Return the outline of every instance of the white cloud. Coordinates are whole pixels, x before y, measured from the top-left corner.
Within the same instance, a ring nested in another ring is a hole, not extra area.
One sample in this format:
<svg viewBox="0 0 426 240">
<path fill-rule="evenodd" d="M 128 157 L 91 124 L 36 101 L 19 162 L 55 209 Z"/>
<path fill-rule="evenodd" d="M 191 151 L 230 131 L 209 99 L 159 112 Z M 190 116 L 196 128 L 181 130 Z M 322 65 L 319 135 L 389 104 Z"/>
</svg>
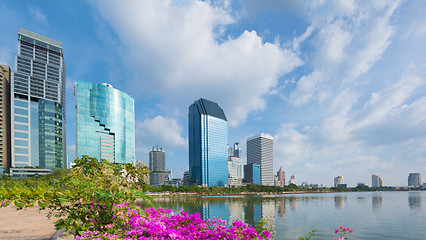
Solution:
<svg viewBox="0 0 426 240">
<path fill-rule="evenodd" d="M 324 79 L 324 74 L 319 71 L 315 71 L 306 76 L 302 76 L 297 83 L 295 90 L 292 91 L 289 97 L 289 99 L 290 103 L 297 107 L 299 107 L 306 104 L 316 97 L 315 96 L 320 92 L 321 83 Z"/>
<path fill-rule="evenodd" d="M 41 9 L 38 6 L 30 4 L 26 6 L 28 7 L 27 8 L 28 12 L 33 19 L 38 22 L 45 25 L 48 25 L 48 21 L 46 17 L 43 13 Z"/>
<path fill-rule="evenodd" d="M 165 148 L 186 147 L 188 142 L 181 136 L 183 129 L 177 122 L 175 119 L 168 118 L 161 116 L 157 116 L 152 119 L 146 119 L 142 122 L 136 122 L 136 134 L 137 148 L 142 148 L 143 152 L 153 146 L 157 146 Z"/>
<path fill-rule="evenodd" d="M 107 3 L 99 0 L 96 5 L 104 19 L 109 22 L 121 41 L 125 46 L 122 57 L 135 74 L 134 80 L 127 80 L 128 89 L 136 96 L 147 93 L 159 95 L 166 104 L 174 104 L 186 109 L 189 104 L 201 97 L 217 102 L 226 112 L 230 125 L 236 125 L 244 121 L 250 112 L 264 109 L 265 105 L 264 95 L 270 94 L 278 83 L 278 78 L 291 71 L 302 63 L 296 54 L 290 50 L 281 48 L 280 44 L 264 43 L 262 38 L 254 31 L 244 31 L 240 36 L 233 38 L 222 35 L 224 29 L 235 20 L 225 8 L 200 1 L 189 1 L 181 5 L 175 5 L 170 1 L 129 1 L 124 4 L 113 1 Z"/>
</svg>

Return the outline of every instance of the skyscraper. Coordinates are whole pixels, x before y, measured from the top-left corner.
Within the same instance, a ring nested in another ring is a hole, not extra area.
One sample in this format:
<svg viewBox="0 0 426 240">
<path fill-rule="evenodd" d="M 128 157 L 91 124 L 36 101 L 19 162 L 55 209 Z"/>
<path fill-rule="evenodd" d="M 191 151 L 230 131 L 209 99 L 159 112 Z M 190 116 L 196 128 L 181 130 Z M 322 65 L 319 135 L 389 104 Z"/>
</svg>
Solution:
<svg viewBox="0 0 426 240">
<path fill-rule="evenodd" d="M 200 98 L 189 107 L 188 121 L 189 139 L 189 171 L 190 185 L 194 184 L 204 186 L 224 186 L 228 184 L 228 150 L 227 146 L 228 138 L 228 123 L 224 111 L 220 108 L 218 104 L 202 98 Z"/>
<path fill-rule="evenodd" d="M 422 185 L 421 174 L 422 173 L 410 173 L 408 179 L 408 186 L 411 186 L 418 187 Z"/>
<path fill-rule="evenodd" d="M 373 174 L 372 177 L 372 187 L 382 187 L 383 185 L 383 181 L 382 179 L 379 175 Z"/>
<path fill-rule="evenodd" d="M 124 164 L 127 163 L 134 163 L 135 159 L 135 128 L 134 99 L 125 93 L 113 88 L 109 83 L 97 84 L 80 81 L 75 84 L 76 134 L 76 156 L 79 157 L 85 155 L 99 159 L 105 159 L 112 162 Z"/>
<path fill-rule="evenodd" d="M 261 185 L 265 185 L 274 186 L 273 159 L 273 137 L 268 134 L 263 133 L 258 135 L 253 136 L 247 139 L 247 165 L 252 163 L 256 164 L 260 164 L 261 176 Z"/>
<path fill-rule="evenodd" d="M 290 176 L 289 185 L 291 184 L 293 184 L 297 185 L 297 182 L 296 175 L 292 175 Z"/>
<path fill-rule="evenodd" d="M 285 172 L 281 166 L 280 168 L 277 172 L 278 182 L 280 187 L 284 187 L 285 185 Z"/>
<path fill-rule="evenodd" d="M 260 164 L 251 163 L 246 165 L 245 164 L 244 169 L 245 183 L 261 185 L 261 168 Z"/>
<path fill-rule="evenodd" d="M 334 187 L 339 187 L 339 185 L 344 184 L 344 177 L 342 176 L 338 176 L 334 178 Z"/>
<path fill-rule="evenodd" d="M 11 138 L 10 115 L 10 87 L 11 71 L 9 66 L 5 65 L 0 65 L 0 168 L 8 172 L 10 167 L 11 161 Z"/>
<path fill-rule="evenodd" d="M 66 107 L 66 102 L 65 91 L 66 87 L 65 74 L 65 66 L 62 46 L 60 42 L 26 30 L 21 28 L 18 37 L 18 53 L 15 57 L 15 71 L 12 78 L 11 90 L 11 115 L 12 161 L 11 165 L 16 167 L 37 166 L 48 169 L 67 168 L 66 155 L 66 121 L 65 117 Z"/>
<path fill-rule="evenodd" d="M 158 148 L 158 145 L 157 148 L 152 148 L 152 149 L 149 153 L 149 166 L 150 174 L 149 172 L 150 180 L 150 185 L 155 187 L 159 187 L 160 186 L 165 185 L 165 181 L 167 180 L 167 175 L 168 175 L 165 168 L 166 167 L 165 160 L 165 152 L 162 151 L 162 148 Z"/>
<path fill-rule="evenodd" d="M 241 158 L 242 156 L 241 152 L 241 148 L 239 147 L 239 143 L 237 142 L 232 146 L 228 146 L 228 156 L 233 156 Z"/>
</svg>

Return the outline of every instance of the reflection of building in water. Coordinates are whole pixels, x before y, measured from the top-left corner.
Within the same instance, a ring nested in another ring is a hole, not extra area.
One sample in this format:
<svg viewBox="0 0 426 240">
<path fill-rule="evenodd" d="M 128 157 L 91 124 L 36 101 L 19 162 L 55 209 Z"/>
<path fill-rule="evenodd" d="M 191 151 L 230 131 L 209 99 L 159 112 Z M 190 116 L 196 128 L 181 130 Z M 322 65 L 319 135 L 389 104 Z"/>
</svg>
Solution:
<svg viewBox="0 0 426 240">
<path fill-rule="evenodd" d="M 373 209 L 381 208 L 383 204 L 383 197 L 382 193 L 377 193 L 372 195 L 372 205 Z"/>
<path fill-rule="evenodd" d="M 412 209 L 418 209 L 422 208 L 422 196 L 420 192 L 410 192 L 408 196 L 409 207 Z"/>
<path fill-rule="evenodd" d="M 262 218 L 266 224 L 266 226 L 264 226 L 271 234 L 271 238 L 274 239 L 275 239 L 275 202 L 273 199 L 269 199 L 269 200 L 264 199 L 262 202 Z"/>
<path fill-rule="evenodd" d="M 257 224 L 258 224 L 262 217 L 261 200 L 260 198 L 254 198 L 252 199 L 248 199 L 247 203 L 244 207 L 245 217 L 246 223 L 252 226 L 254 226 Z"/>
<path fill-rule="evenodd" d="M 341 195 L 335 195 L 334 198 L 335 204 L 335 208 L 338 209 L 344 208 L 345 197 L 342 193 Z"/>
<path fill-rule="evenodd" d="M 237 200 L 239 201 L 232 201 L 228 202 L 229 212 L 229 223 L 231 223 L 237 220 L 244 222 L 245 218 L 245 212 L 243 208 L 243 201 Z"/>
<path fill-rule="evenodd" d="M 284 219 L 286 212 L 286 197 L 281 197 L 278 201 L 278 213 L 281 218 Z"/>
<path fill-rule="evenodd" d="M 297 197 L 289 197 L 290 204 L 292 211 L 297 211 Z"/>
</svg>

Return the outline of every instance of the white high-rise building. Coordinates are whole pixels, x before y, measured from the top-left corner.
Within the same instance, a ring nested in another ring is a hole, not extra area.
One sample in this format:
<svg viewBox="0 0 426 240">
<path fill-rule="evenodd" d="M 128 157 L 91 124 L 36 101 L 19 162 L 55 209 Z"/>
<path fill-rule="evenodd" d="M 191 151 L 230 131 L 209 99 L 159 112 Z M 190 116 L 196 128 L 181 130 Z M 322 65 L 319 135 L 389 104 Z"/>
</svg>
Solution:
<svg viewBox="0 0 426 240">
<path fill-rule="evenodd" d="M 261 185 L 265 185 L 274 186 L 273 157 L 273 138 L 271 135 L 262 133 L 262 134 L 257 135 L 247 138 L 247 164 L 260 164 L 260 172 L 261 182 L 260 180 Z"/>
<path fill-rule="evenodd" d="M 379 175 L 373 174 L 372 177 L 372 187 L 382 187 L 383 185 L 383 181 L 382 179 Z"/>
</svg>

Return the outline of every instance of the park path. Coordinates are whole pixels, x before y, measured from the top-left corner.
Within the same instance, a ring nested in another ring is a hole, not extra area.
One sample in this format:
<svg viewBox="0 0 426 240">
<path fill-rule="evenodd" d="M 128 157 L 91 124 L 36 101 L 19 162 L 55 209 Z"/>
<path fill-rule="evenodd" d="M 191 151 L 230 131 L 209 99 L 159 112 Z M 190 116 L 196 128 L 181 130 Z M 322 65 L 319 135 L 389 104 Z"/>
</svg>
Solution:
<svg viewBox="0 0 426 240">
<path fill-rule="evenodd" d="M 19 212 L 15 206 L 10 206 L 6 207 L 0 208 L 0 240 L 31 240 L 50 240 L 56 231 L 53 223 L 55 218 L 53 216 L 50 220 L 46 217 L 47 215 L 47 211 L 39 211 L 37 207 L 28 208 L 24 210 L 19 210 Z"/>
</svg>

